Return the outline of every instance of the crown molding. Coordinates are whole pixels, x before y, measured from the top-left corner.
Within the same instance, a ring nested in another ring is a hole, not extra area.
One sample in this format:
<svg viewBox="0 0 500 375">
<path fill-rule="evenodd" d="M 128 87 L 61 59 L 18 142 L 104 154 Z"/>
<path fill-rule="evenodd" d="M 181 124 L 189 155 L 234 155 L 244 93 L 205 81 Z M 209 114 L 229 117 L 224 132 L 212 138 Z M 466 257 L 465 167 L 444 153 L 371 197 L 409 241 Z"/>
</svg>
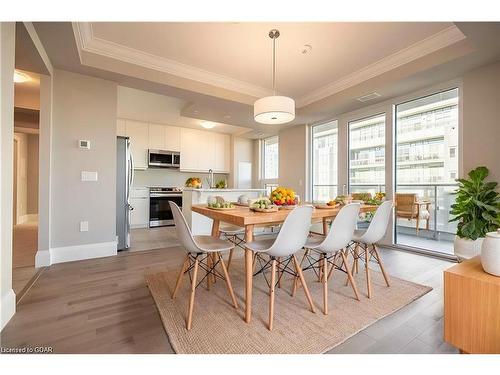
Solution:
<svg viewBox="0 0 500 375">
<path fill-rule="evenodd" d="M 91 22 L 72 22 L 78 52 L 80 61 L 83 65 L 82 52 L 87 52 L 129 63 L 146 68 L 152 69 L 176 76 L 248 95 L 257 98 L 272 95 L 272 90 L 201 69 L 196 67 L 181 63 L 96 37 L 94 36 Z M 338 80 L 312 91 L 297 99 L 295 104 L 299 108 L 306 106 L 324 98 L 335 94 L 404 65 L 444 48 L 454 44 L 466 38 L 464 34 L 454 25 L 383 58 L 357 71 L 347 75 Z"/>
<path fill-rule="evenodd" d="M 94 36 L 90 22 L 73 22 L 72 24 L 80 60 L 80 63 L 85 64 L 82 60 L 82 52 L 87 52 L 107 57 L 140 66 L 145 68 L 152 69 L 187 79 L 211 85 L 244 94 L 258 98 L 274 94 L 272 90 L 205 70 L 135 49 L 113 42 L 99 38 Z"/>
<path fill-rule="evenodd" d="M 427 38 L 413 44 L 397 52 L 387 56 L 365 67 L 338 80 L 313 91 L 303 96 L 297 100 L 297 106 L 302 107 L 310 104 L 351 87 L 404 65 L 441 49 L 456 43 L 466 38 L 464 34 L 454 25 L 453 25 Z"/>
</svg>

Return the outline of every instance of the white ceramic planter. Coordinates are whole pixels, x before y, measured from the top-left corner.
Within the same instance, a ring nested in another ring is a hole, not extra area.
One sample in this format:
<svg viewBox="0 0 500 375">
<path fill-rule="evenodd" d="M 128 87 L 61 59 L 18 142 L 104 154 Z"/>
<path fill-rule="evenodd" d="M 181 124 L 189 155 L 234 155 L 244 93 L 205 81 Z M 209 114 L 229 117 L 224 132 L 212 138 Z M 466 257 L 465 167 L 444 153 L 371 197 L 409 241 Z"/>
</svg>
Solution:
<svg viewBox="0 0 500 375">
<path fill-rule="evenodd" d="M 481 261 L 483 268 L 486 272 L 496 276 L 500 276 L 500 228 L 495 232 L 491 232 L 487 233 L 482 245 L 481 254 Z"/>
<path fill-rule="evenodd" d="M 459 236 L 455 236 L 454 243 L 454 252 L 457 257 L 461 260 L 468 259 L 472 258 L 481 254 L 481 248 L 484 238 L 479 238 L 473 241 L 469 239 L 461 238 Z"/>
</svg>

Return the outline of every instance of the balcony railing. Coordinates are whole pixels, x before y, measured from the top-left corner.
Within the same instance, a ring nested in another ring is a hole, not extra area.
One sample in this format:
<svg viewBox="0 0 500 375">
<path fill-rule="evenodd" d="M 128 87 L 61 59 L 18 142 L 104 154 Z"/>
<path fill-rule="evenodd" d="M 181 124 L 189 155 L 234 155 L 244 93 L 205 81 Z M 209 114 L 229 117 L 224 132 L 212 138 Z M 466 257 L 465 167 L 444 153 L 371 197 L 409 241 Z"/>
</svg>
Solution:
<svg viewBox="0 0 500 375">
<path fill-rule="evenodd" d="M 421 220 L 421 236 L 438 240 L 441 239 L 451 239 L 456 232 L 456 223 L 449 223 L 451 206 L 455 201 L 455 197 L 453 193 L 459 185 L 455 184 L 433 183 L 435 184 L 400 184 L 396 185 L 396 193 L 416 193 L 419 200 L 425 200 L 430 202 L 429 209 L 430 216 L 429 223 L 429 230 L 425 231 L 425 223 Z M 313 199 L 316 201 L 324 201 L 333 198 L 343 192 L 338 192 L 338 185 L 334 184 L 315 184 L 313 187 Z M 352 184 L 350 187 L 350 192 L 368 192 L 373 195 L 378 192 L 385 192 L 385 184 Z M 398 219 L 397 224 L 398 230 L 408 228 L 407 232 L 411 234 L 416 225 L 415 220 L 409 221 L 406 219 Z"/>
</svg>

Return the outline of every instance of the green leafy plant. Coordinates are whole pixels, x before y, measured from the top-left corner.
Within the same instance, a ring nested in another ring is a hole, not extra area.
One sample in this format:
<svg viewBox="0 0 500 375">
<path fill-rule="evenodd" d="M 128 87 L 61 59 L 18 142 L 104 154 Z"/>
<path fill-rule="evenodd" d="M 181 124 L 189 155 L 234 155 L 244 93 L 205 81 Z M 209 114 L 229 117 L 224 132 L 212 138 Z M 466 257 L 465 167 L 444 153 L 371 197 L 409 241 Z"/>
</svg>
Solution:
<svg viewBox="0 0 500 375">
<path fill-rule="evenodd" d="M 486 167 L 482 166 L 473 170 L 468 173 L 469 179 L 456 179 L 459 184 L 458 190 L 453 194 L 456 194 L 456 202 L 451 207 L 451 214 L 455 216 L 449 222 L 458 221 L 457 230 L 457 235 L 462 238 L 473 240 L 485 236 L 487 232 L 495 231 L 500 225 L 500 195 L 496 190 L 497 182 L 486 182 L 485 180 L 489 173 L 489 171 Z"/>
</svg>

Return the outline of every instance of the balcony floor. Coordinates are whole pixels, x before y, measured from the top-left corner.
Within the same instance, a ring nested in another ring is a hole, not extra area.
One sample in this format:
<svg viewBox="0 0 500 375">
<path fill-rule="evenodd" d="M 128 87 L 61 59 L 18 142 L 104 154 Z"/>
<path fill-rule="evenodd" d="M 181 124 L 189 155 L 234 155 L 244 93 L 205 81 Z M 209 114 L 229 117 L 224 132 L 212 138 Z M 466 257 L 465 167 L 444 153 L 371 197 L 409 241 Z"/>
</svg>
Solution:
<svg viewBox="0 0 500 375">
<path fill-rule="evenodd" d="M 414 234 L 413 235 L 405 233 L 397 233 L 397 244 L 402 245 L 429 250 L 452 255 L 454 254 L 453 247 L 453 241 L 449 239 L 443 239 L 437 240 L 429 238 L 423 235 L 418 236 Z"/>
</svg>

